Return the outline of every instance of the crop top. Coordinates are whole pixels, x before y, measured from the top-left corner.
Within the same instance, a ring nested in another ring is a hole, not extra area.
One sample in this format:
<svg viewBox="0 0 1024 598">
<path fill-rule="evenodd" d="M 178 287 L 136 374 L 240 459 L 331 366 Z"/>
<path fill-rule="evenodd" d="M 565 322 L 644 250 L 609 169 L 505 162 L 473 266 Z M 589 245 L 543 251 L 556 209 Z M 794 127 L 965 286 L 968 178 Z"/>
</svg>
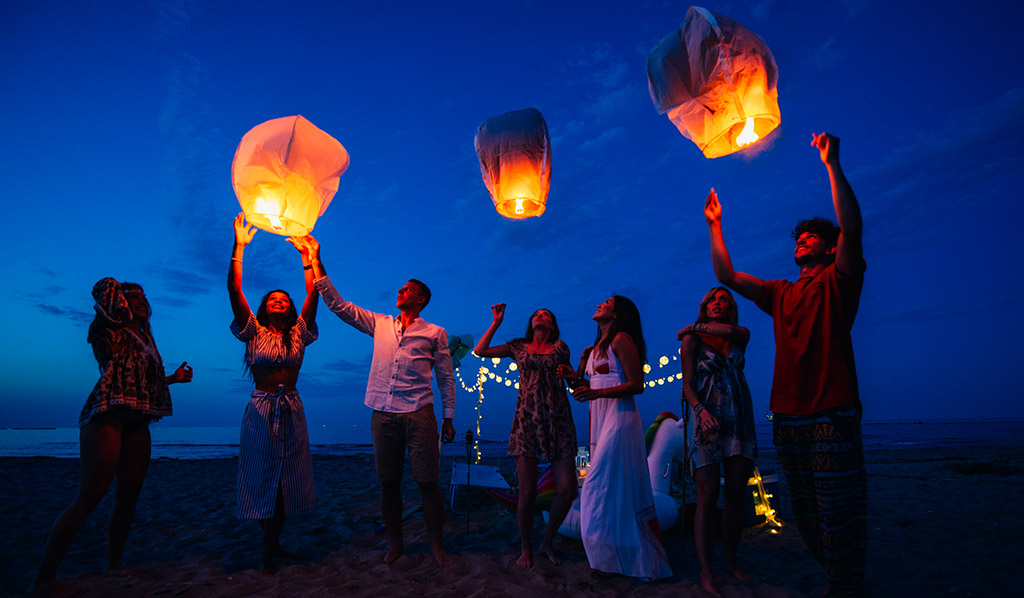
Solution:
<svg viewBox="0 0 1024 598">
<path fill-rule="evenodd" d="M 315 341 L 318 336 L 316 327 L 309 329 L 300 315 L 291 330 L 291 351 L 287 350 L 282 341 L 282 335 L 274 333 L 268 328 L 259 324 L 255 316 L 251 312 L 244 328 L 240 328 L 237 321 L 232 321 L 230 328 L 233 334 L 240 340 L 246 343 L 244 362 L 250 366 L 288 367 L 302 365 L 305 346 Z"/>
</svg>

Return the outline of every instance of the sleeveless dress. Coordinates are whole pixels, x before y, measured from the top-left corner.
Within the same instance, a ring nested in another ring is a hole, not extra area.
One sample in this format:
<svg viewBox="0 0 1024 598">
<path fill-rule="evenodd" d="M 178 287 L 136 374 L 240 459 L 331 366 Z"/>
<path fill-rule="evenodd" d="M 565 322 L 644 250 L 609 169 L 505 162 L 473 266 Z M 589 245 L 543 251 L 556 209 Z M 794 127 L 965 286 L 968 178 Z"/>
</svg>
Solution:
<svg viewBox="0 0 1024 598">
<path fill-rule="evenodd" d="M 558 340 L 551 354 L 533 354 L 526 350 L 527 343 L 521 338 L 507 343 L 512 356 L 518 365 L 520 380 L 516 409 L 509 440 L 508 456 L 520 456 L 551 461 L 574 455 L 576 451 L 576 432 L 564 383 L 556 374 L 557 366 L 561 364 L 569 365 L 569 348 L 564 342 Z"/>
<path fill-rule="evenodd" d="M 692 469 L 720 463 L 726 458 L 739 455 L 756 462 L 757 447 L 751 394 L 743 371 L 745 363 L 744 348 L 731 342 L 728 356 L 721 355 L 697 335 L 698 342 L 696 371 L 694 377 L 697 396 L 704 408 L 718 419 L 719 428 L 709 436 L 697 426 L 694 432 L 694 450 L 692 456 Z"/>
<path fill-rule="evenodd" d="M 655 511 L 652 487 L 649 475 L 641 420 L 634 397 L 620 398 L 600 398 L 590 401 L 590 443 L 591 465 L 581 491 L 581 535 L 591 569 L 639 578 L 656 579 L 670 577 L 672 573 L 663 544 Z M 592 390 L 612 387 L 625 383 L 625 376 L 611 348 L 603 357 L 596 348 L 591 352 L 586 368 Z M 598 373 L 606 367 L 608 373 Z"/>
</svg>

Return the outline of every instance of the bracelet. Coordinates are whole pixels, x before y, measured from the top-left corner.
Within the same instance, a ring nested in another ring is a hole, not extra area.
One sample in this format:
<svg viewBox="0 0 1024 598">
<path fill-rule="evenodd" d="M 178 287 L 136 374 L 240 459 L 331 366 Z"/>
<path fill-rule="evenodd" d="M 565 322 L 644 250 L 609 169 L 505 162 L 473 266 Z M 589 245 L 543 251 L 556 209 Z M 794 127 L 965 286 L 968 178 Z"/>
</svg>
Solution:
<svg viewBox="0 0 1024 598">
<path fill-rule="evenodd" d="M 237 261 L 241 263 L 243 261 L 242 258 L 232 257 L 231 260 L 233 261 Z"/>
<path fill-rule="evenodd" d="M 310 265 L 306 265 L 302 268 L 305 270 L 311 270 L 313 266 L 311 265 L 313 264 L 308 264 Z"/>
<path fill-rule="evenodd" d="M 695 416 L 699 415 L 700 412 L 705 410 L 702 404 L 698 403 L 696 406 L 692 406 L 692 410 L 693 410 Z"/>
</svg>

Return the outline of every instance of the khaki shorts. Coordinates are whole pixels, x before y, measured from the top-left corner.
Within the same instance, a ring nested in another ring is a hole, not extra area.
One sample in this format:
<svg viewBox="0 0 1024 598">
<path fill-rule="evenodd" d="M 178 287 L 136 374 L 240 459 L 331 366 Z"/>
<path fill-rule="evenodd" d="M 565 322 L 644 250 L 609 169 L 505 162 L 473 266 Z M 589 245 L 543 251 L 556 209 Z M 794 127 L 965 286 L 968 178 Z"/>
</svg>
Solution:
<svg viewBox="0 0 1024 598">
<path fill-rule="evenodd" d="M 416 411 L 408 413 L 392 413 L 374 410 L 371 421 L 371 430 L 378 478 L 380 482 L 400 481 L 403 474 L 406 448 L 408 451 L 413 479 L 419 483 L 439 482 L 439 454 L 437 425 L 433 405 L 428 405 Z"/>
</svg>

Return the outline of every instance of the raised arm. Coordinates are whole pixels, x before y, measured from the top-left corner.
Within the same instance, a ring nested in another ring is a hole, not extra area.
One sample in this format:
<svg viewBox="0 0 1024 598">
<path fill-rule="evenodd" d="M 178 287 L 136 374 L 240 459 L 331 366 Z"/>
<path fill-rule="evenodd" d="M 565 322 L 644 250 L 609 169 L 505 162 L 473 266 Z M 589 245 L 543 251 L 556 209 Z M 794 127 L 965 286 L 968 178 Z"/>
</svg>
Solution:
<svg viewBox="0 0 1024 598">
<path fill-rule="evenodd" d="M 320 256 L 320 245 L 312 235 L 306 235 L 306 241 L 310 247 L 310 262 L 314 288 L 322 297 L 327 308 L 345 322 L 364 333 L 373 337 L 378 313 L 371 312 L 343 299 L 328 277 Z"/>
<path fill-rule="evenodd" d="M 704 213 L 709 229 L 712 261 L 716 277 L 723 284 L 750 300 L 757 301 L 761 297 L 763 285 L 762 280 L 734 269 L 722 235 L 721 221 L 722 209 L 715 191 L 712 187 L 705 203 Z"/>
<path fill-rule="evenodd" d="M 256 228 L 246 223 L 243 214 L 239 212 L 234 221 L 234 229 L 235 239 L 227 279 L 227 287 L 232 310 L 235 322 L 241 327 L 245 326 L 251 312 L 250 308 L 242 291 L 243 254 L 245 246 L 251 242 L 256 232 Z"/>
<path fill-rule="evenodd" d="M 495 333 L 503 321 L 506 304 L 500 303 L 491 306 L 493 318 L 492 322 L 475 347 L 473 353 L 479 357 L 484 358 L 500 358 L 509 357 L 511 353 L 506 343 L 496 347 L 489 347 Z"/>
<path fill-rule="evenodd" d="M 315 239 L 308 235 L 303 237 L 290 237 L 286 240 L 299 251 L 302 259 L 306 294 L 301 313 L 303 320 L 308 328 L 315 328 L 315 321 L 319 300 L 319 294 L 314 285 L 315 281 L 312 262 L 314 258 L 314 247 Z M 320 245 L 316 244 L 317 250 Z"/>
<path fill-rule="evenodd" d="M 837 270 L 843 274 L 850 274 L 860 270 L 863 262 L 862 231 L 862 217 L 857 199 L 841 167 L 839 157 L 839 138 L 825 132 L 819 134 L 812 134 L 812 145 L 819 150 L 821 159 L 828 170 L 834 207 L 840 230 L 835 261 Z"/>
</svg>

